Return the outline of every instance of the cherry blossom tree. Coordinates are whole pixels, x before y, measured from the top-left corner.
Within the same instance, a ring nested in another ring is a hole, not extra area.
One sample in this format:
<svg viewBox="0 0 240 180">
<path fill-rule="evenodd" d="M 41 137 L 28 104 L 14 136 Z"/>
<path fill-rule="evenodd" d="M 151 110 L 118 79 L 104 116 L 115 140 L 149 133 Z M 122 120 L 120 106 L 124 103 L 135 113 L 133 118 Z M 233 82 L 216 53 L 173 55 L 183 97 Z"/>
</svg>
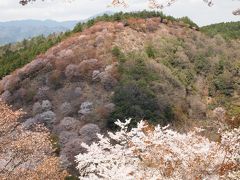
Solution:
<svg viewBox="0 0 240 180">
<path fill-rule="evenodd" d="M 166 7 L 170 6 L 176 2 L 178 0 L 148 0 L 149 2 L 149 7 L 155 9 L 162 9 Z M 127 4 L 126 0 L 111 0 L 111 4 L 114 6 L 120 6 L 118 5 L 125 7 L 127 6 Z M 29 2 L 33 2 L 37 0 L 19 0 L 20 4 L 25 5 L 29 3 Z M 212 6 L 214 4 L 213 1 L 215 0 L 201 0 L 206 3 L 207 3 L 208 6 Z M 232 12 L 234 13 L 232 14 L 236 15 L 240 15 L 240 8 L 238 8 Z M 66 0 L 64 1 L 68 1 L 70 0 Z M 45 0 L 41 0 L 43 1 Z"/>
<path fill-rule="evenodd" d="M 23 113 L 20 111 L 12 111 L 9 106 L 0 101 L 0 163 L 0 179 L 9 179 L 13 180 L 22 179 L 27 180 L 34 179 L 38 180 L 43 179 L 63 179 L 68 174 L 60 168 L 59 158 L 54 155 L 54 151 L 48 130 L 42 126 L 37 126 L 32 130 L 26 130 L 18 120 Z"/>
<path fill-rule="evenodd" d="M 240 169 L 239 165 L 240 157 L 240 128 L 221 133 L 221 142 L 213 142 L 198 134 L 203 130 L 197 129 L 186 134 L 181 134 L 172 130 L 167 127 L 161 127 L 159 126 L 153 127 L 142 121 L 134 128 L 128 132 L 128 126 L 131 120 L 126 120 L 126 122 L 117 121 L 116 124 L 122 129 L 114 133 L 108 133 L 108 138 L 98 134 L 99 142 L 91 145 L 82 144 L 83 147 L 87 149 L 87 153 L 76 156 L 77 167 L 80 175 L 79 179 L 114 179 L 118 180 L 123 179 L 164 179 L 179 180 L 183 179 L 187 180 L 194 179 L 232 179 L 239 179 L 240 175 Z"/>
</svg>

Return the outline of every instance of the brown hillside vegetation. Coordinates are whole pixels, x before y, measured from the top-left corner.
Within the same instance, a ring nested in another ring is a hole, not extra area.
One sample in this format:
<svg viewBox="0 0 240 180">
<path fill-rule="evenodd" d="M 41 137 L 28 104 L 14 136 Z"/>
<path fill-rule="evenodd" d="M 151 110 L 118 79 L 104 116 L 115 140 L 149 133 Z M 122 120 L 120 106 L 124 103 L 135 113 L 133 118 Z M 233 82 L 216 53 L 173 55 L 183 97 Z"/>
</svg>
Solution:
<svg viewBox="0 0 240 180">
<path fill-rule="evenodd" d="M 50 161 L 57 165 L 58 159 L 52 155 L 53 151 L 48 140 L 49 134 L 45 130 L 36 129 L 36 124 L 43 124 L 50 130 L 51 136 L 57 137 L 55 140 L 58 145 L 58 154 L 64 167 L 73 170 L 75 156 L 84 150 L 81 146 L 82 141 L 88 144 L 98 139 L 95 134 L 113 127 L 113 120 L 133 117 L 133 127 L 140 119 L 147 119 L 150 123 L 163 125 L 170 124 L 172 128 L 185 132 L 195 126 L 206 128 L 203 134 L 213 140 L 219 140 L 218 128 L 230 128 L 229 124 L 235 127 L 239 127 L 240 101 L 240 43 L 233 40 L 227 41 L 218 35 L 211 38 L 182 22 L 176 22 L 159 18 L 138 19 L 132 18 L 122 22 L 99 22 L 80 33 L 75 34 L 50 49 L 22 68 L 3 78 L 0 82 L 0 97 L 7 103 L 12 105 L 14 109 L 21 109 L 26 113 L 17 121 L 18 116 L 8 120 L 14 122 L 6 123 L 7 127 L 0 125 L 1 130 L 0 143 L 6 143 L 0 150 L 0 173 L 3 177 L 11 171 L 11 178 L 23 168 L 28 167 L 36 167 L 33 172 L 23 172 L 24 175 L 45 172 L 42 168 L 44 163 Z M 55 176 L 60 171 L 57 167 L 53 172 L 49 172 L 53 178 L 62 177 L 61 173 Z M 8 164 L 16 154 L 21 158 Z M 1 111 L 5 108 L 1 103 Z M 25 138 L 31 146 L 25 143 Z M 14 112 L 6 109 L 10 114 Z M 34 158 L 29 162 L 30 156 Z M 43 160 L 39 165 L 38 160 Z M 18 149 L 22 154 L 18 154 Z"/>
</svg>

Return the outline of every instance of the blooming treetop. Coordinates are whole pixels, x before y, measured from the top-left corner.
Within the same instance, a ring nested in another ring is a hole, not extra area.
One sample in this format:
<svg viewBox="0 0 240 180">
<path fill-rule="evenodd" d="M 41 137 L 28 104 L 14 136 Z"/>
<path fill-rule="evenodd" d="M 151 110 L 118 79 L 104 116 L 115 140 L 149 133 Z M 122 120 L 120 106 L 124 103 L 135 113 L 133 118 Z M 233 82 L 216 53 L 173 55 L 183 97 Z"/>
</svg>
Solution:
<svg viewBox="0 0 240 180">
<path fill-rule="evenodd" d="M 26 129 L 22 124 L 18 121 L 23 113 L 20 111 L 12 111 L 10 107 L 5 104 L 0 100 L 0 179 L 16 179 L 20 180 L 41 179 L 62 179 L 68 175 L 66 171 L 62 171 L 60 167 L 60 163 L 59 158 L 54 155 L 54 150 L 51 143 L 50 139 L 50 135 L 48 131 L 45 127 L 39 125 L 35 127 L 34 131 Z"/>
<path fill-rule="evenodd" d="M 116 124 L 122 129 L 114 133 L 108 133 L 109 137 L 98 135 L 100 141 L 91 145 L 82 144 L 83 147 L 87 149 L 87 153 L 76 156 L 77 168 L 79 171 L 80 179 L 127 179 L 167 179 L 178 180 L 183 179 L 187 180 L 194 179 L 217 179 L 231 177 L 240 178 L 240 169 L 239 165 L 240 157 L 240 128 L 227 132 L 221 134 L 222 138 L 220 142 L 212 142 L 208 139 L 199 135 L 200 130 L 197 129 L 186 134 L 181 134 L 172 130 L 167 127 L 159 127 L 161 126 L 152 127 L 141 121 L 138 126 L 130 131 L 127 131 L 130 119 L 123 123 L 117 120 Z"/>
</svg>

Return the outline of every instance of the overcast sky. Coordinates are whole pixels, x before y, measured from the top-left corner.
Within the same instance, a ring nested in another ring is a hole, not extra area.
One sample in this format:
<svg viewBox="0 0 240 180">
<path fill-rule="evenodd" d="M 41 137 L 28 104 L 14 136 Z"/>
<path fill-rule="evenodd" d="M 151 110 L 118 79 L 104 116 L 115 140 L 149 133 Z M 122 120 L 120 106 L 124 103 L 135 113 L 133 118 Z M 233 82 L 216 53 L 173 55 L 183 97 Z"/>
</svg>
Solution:
<svg viewBox="0 0 240 180">
<path fill-rule="evenodd" d="M 99 13 L 107 11 L 127 11 L 140 10 L 147 9 L 148 5 L 147 0 L 128 0 L 130 6 L 126 9 L 122 8 L 112 8 L 107 7 L 107 6 L 111 0 L 67 0 L 74 2 L 68 3 L 64 2 L 64 0 L 48 0 L 45 2 L 41 2 L 41 0 L 37 0 L 38 2 L 30 4 L 26 6 L 22 6 L 18 4 L 19 0 L 0 0 L 0 21 L 20 20 L 25 19 L 41 19 L 39 20 L 51 19 L 60 21 L 71 20 L 78 20 L 85 19 Z M 172 15 L 176 17 L 188 16 L 198 24 L 200 25 L 205 25 L 218 22 L 231 21 L 240 21 L 240 16 L 234 16 L 231 12 L 238 7 L 240 7 L 240 1 L 236 0 L 214 0 L 215 3 L 213 7 L 209 7 L 204 3 L 200 0 L 177 0 L 179 1 L 170 7 L 164 9 L 163 11 L 165 14 Z"/>
</svg>

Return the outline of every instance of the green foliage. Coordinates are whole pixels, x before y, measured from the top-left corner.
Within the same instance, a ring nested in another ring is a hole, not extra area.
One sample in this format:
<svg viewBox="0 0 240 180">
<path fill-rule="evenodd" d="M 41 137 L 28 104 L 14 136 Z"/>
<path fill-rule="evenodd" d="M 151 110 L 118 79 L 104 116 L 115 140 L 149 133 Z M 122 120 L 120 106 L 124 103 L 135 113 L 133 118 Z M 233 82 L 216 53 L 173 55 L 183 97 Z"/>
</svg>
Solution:
<svg viewBox="0 0 240 180">
<path fill-rule="evenodd" d="M 200 74 L 200 73 L 204 74 L 208 72 L 210 70 L 211 66 L 208 59 L 203 55 L 197 55 L 194 59 L 194 67 L 197 73 Z"/>
<path fill-rule="evenodd" d="M 125 83 L 120 86 L 116 89 L 114 98 L 113 100 L 116 105 L 117 106 L 115 110 L 112 114 L 109 123 L 110 127 L 113 126 L 113 122 L 111 122 L 117 119 L 122 119 L 122 120 L 126 118 L 133 117 L 133 120 L 132 125 L 136 125 L 136 123 L 142 119 L 146 119 L 151 121 L 152 122 L 156 122 L 158 117 L 160 116 L 160 112 L 158 112 L 158 107 L 157 100 L 153 93 L 151 91 L 144 87 L 144 85 L 139 82 L 133 81 L 131 82 Z"/>
<path fill-rule="evenodd" d="M 188 39 L 183 39 L 168 37 L 161 37 L 161 39 L 156 39 L 156 41 L 152 41 L 150 45 L 147 45 L 145 49 L 146 57 L 143 57 L 144 60 L 151 58 L 158 63 L 161 63 L 168 67 L 172 74 L 172 79 L 174 79 L 186 87 L 190 91 L 194 91 L 191 93 L 198 93 L 196 87 L 201 86 L 208 86 L 209 90 L 209 96 L 217 99 L 221 99 L 223 104 L 225 100 L 233 95 L 234 91 L 236 92 L 238 87 L 239 77 L 238 78 L 239 70 L 239 59 L 236 54 L 226 53 L 224 50 L 219 53 L 215 49 L 214 45 L 210 44 L 207 46 L 201 46 L 195 45 L 195 51 L 192 51 L 192 48 L 188 47 Z M 149 70 L 141 72 L 141 67 L 137 67 L 138 70 L 131 71 L 126 71 L 127 68 L 123 64 L 121 68 L 126 70 L 122 71 L 124 76 L 134 78 L 137 80 L 142 79 L 149 76 L 153 70 Z M 150 81 L 154 82 L 156 80 L 156 76 L 153 73 L 152 80 L 144 80 L 145 84 Z M 196 82 L 197 77 L 201 77 L 205 80 Z M 127 57 L 132 59 L 135 57 L 131 57 Z M 155 96 L 158 92 L 154 92 Z M 118 50 L 118 57 L 120 53 L 121 54 Z M 136 65 L 134 66 L 139 66 L 140 64 Z M 224 44 L 224 38 L 223 41 Z"/>
<path fill-rule="evenodd" d="M 228 108 L 228 112 L 230 116 L 239 116 L 240 114 L 240 106 L 231 104 Z"/>
<path fill-rule="evenodd" d="M 156 73 L 149 70 L 146 66 L 147 57 L 141 54 L 131 53 L 126 57 L 128 62 L 127 62 L 122 66 L 125 66 L 122 76 L 122 80 L 125 81 L 132 80 L 136 81 L 140 81 L 148 83 L 152 81 L 157 80 L 157 75 Z M 127 63 L 130 62 L 129 64 Z"/>
<path fill-rule="evenodd" d="M 228 39 L 239 39 L 240 37 L 240 21 L 236 22 L 234 22 L 220 23 L 207 26 L 202 27 L 201 30 L 203 32 L 212 37 L 216 35 L 216 34 L 220 34 L 223 38 Z"/>
<path fill-rule="evenodd" d="M 234 90 L 234 84 L 232 76 L 230 72 L 224 72 L 224 73 L 219 75 L 214 78 L 213 82 L 215 87 L 217 91 L 219 91 L 225 95 L 228 96 L 232 95 L 232 94 Z"/>
<path fill-rule="evenodd" d="M 152 45 L 148 45 L 145 50 L 147 55 L 148 55 L 149 58 L 156 58 L 156 53 L 157 53 L 153 46 Z"/>
<path fill-rule="evenodd" d="M 122 53 L 120 49 L 116 46 L 114 48 L 113 46 L 112 53 L 113 55 L 118 58 Z"/>
<path fill-rule="evenodd" d="M 165 106 L 160 108 L 158 100 L 154 91 L 150 87 L 152 81 L 157 81 L 157 74 L 153 72 L 148 69 L 145 63 L 147 60 L 145 56 L 140 54 L 136 54 L 132 53 L 132 54 L 127 55 L 127 59 L 125 63 L 122 64 L 121 75 L 121 79 L 119 84 L 115 90 L 113 101 L 115 103 L 116 107 L 108 119 L 108 127 L 112 128 L 112 129 L 116 128 L 114 122 L 118 119 L 123 120 L 127 118 L 133 118 L 132 121 L 131 126 L 135 126 L 141 119 L 147 120 L 151 123 L 157 123 L 166 124 L 171 122 L 174 118 L 173 113 L 171 106 Z"/>
<path fill-rule="evenodd" d="M 158 17 L 172 21 L 182 21 L 187 24 L 188 24 L 193 27 L 198 27 L 195 23 L 190 20 L 189 18 L 185 17 L 177 19 L 171 16 L 167 16 L 162 13 L 163 12 L 155 11 L 149 11 L 143 10 L 145 11 L 131 12 L 124 13 L 122 12 L 116 13 L 112 15 L 105 14 L 89 20 L 86 22 L 78 23 L 73 30 L 73 32 L 80 32 L 87 28 L 91 27 L 91 26 L 100 21 L 106 21 L 110 22 L 115 21 L 121 21 L 125 22 L 127 19 L 132 18 L 142 18 L 144 19 L 149 18 Z"/>
<path fill-rule="evenodd" d="M 73 31 L 74 33 L 77 32 L 82 32 L 83 30 L 83 26 L 81 22 L 80 23 L 76 23 L 78 24 L 74 27 Z"/>
<path fill-rule="evenodd" d="M 124 53 L 122 53 L 120 49 L 116 46 L 114 48 L 113 46 L 112 52 L 113 56 L 117 58 L 118 61 L 119 59 L 119 62 L 124 63 L 126 61 L 126 57 L 125 57 Z"/>
<path fill-rule="evenodd" d="M 214 71 L 214 75 L 218 76 L 219 75 L 223 73 L 224 71 L 225 62 L 222 60 L 220 60 L 215 67 Z"/>
<path fill-rule="evenodd" d="M 194 72 L 190 69 L 184 69 L 180 70 L 177 70 L 176 73 L 177 76 L 180 81 L 187 87 L 192 85 L 194 78 Z"/>
<path fill-rule="evenodd" d="M 67 35 L 64 34 L 60 35 L 51 35 L 47 37 L 41 36 L 36 37 L 29 40 L 24 40 L 16 50 L 12 50 L 10 45 L 0 47 L 3 53 L 0 57 L 0 79 L 5 76 L 9 74 L 18 68 L 22 67 L 26 64 L 30 62 L 38 55 L 45 52 L 51 47 L 61 41 L 61 40 Z"/>
<path fill-rule="evenodd" d="M 186 17 L 179 18 L 178 21 L 181 21 L 185 23 L 186 24 L 190 25 L 190 27 L 194 27 L 199 28 L 197 24 L 193 22 L 190 18 L 185 16 Z"/>
<path fill-rule="evenodd" d="M 219 60 L 215 65 L 213 70 L 213 75 L 212 84 L 209 89 L 210 91 L 210 95 L 212 95 L 212 96 L 218 92 L 222 94 L 227 96 L 231 96 L 233 94 L 235 87 L 234 88 L 235 81 L 234 79 L 235 71 L 231 69 L 233 65 L 234 67 L 232 68 L 236 68 L 235 67 L 233 63 L 232 65 L 231 62 L 223 59 Z"/>
</svg>

